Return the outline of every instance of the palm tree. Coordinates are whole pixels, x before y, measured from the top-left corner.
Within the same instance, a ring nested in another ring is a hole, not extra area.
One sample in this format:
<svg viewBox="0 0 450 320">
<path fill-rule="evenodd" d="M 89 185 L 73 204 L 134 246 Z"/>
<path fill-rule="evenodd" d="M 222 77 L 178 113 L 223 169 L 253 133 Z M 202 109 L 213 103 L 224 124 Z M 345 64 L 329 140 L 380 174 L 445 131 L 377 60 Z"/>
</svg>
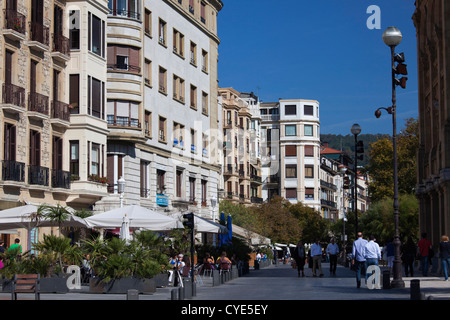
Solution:
<svg viewBox="0 0 450 320">
<path fill-rule="evenodd" d="M 53 206 L 45 206 L 44 211 L 44 217 L 48 219 L 53 222 L 57 222 L 59 227 L 60 235 L 61 233 L 61 226 L 63 222 L 67 220 L 70 214 L 67 208 L 62 206 L 58 203 L 55 207 Z"/>
</svg>

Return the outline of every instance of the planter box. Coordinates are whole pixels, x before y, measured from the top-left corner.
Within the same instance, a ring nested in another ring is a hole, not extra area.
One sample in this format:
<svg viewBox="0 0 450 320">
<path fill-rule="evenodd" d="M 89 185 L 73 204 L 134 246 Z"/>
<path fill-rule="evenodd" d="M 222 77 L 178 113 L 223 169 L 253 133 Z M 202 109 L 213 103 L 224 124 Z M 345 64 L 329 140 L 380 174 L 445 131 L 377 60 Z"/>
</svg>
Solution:
<svg viewBox="0 0 450 320">
<path fill-rule="evenodd" d="M 168 274 L 166 273 L 161 273 L 156 275 L 151 279 L 154 279 L 155 283 L 157 288 L 166 287 L 168 286 Z"/>
<path fill-rule="evenodd" d="M 66 285 L 68 275 L 55 275 L 49 278 L 40 278 L 40 293 L 68 293 L 67 283 Z M 12 279 L 4 279 L 2 285 L 2 292 L 11 292 L 12 288 Z"/>
<path fill-rule="evenodd" d="M 122 294 L 126 294 L 128 290 L 133 289 L 137 290 L 141 293 L 152 293 L 156 292 L 156 283 L 154 279 L 147 279 L 135 278 L 127 277 L 129 278 L 114 279 L 108 282 L 103 282 L 102 280 L 95 278 L 91 279 L 89 285 L 89 292 L 94 293 Z"/>
</svg>

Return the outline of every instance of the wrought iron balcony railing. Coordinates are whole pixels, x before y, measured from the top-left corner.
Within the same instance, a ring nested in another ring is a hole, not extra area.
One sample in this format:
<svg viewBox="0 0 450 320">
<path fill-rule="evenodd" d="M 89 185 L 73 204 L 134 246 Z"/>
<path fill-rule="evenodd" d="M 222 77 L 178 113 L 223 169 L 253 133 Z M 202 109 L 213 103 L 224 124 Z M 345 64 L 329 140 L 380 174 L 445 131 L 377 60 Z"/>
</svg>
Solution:
<svg viewBox="0 0 450 320">
<path fill-rule="evenodd" d="M 3 100 L 2 100 L 4 104 L 10 104 L 21 107 L 25 108 L 26 106 L 25 95 L 25 88 L 20 87 L 13 84 L 8 83 L 4 83 L 3 86 L 3 95 L 2 93 Z"/>
</svg>

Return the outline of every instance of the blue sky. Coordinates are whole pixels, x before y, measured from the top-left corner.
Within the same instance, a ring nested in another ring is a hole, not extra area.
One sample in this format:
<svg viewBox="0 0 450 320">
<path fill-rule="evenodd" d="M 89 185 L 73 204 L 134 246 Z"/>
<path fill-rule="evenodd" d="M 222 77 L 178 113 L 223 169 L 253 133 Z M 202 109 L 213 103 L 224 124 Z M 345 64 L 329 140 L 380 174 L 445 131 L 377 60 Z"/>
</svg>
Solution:
<svg viewBox="0 0 450 320">
<path fill-rule="evenodd" d="M 408 80 L 406 90 L 397 86 L 397 132 L 404 126 L 404 119 L 418 116 L 417 61 L 416 33 L 412 18 L 415 9 L 414 0 L 278 0 L 223 0 L 224 6 L 218 15 L 219 53 L 218 77 L 220 87 L 232 87 L 238 91 L 257 93 L 263 102 L 273 102 L 279 99 L 317 99 L 320 104 L 321 133 L 348 134 L 353 123 L 359 123 L 363 133 L 383 133 L 392 134 L 392 117 L 384 112 L 379 120 L 373 114 L 378 107 L 389 107 L 391 103 L 390 49 L 382 42 L 382 34 L 387 27 L 395 26 L 402 31 L 403 39 L 395 52 L 404 52 L 408 69 Z M 380 29 L 369 29 L 366 22 L 373 14 L 365 12 L 371 4 L 380 7 Z"/>
</svg>

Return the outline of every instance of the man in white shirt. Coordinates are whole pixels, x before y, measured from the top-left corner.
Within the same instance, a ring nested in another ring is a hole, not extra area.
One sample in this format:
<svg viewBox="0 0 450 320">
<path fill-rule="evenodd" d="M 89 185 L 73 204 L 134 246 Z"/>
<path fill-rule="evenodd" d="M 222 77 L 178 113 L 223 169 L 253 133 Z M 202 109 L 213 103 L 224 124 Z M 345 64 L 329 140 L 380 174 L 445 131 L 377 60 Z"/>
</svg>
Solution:
<svg viewBox="0 0 450 320">
<path fill-rule="evenodd" d="M 375 241 L 375 237 L 372 235 L 370 235 L 369 240 L 364 249 L 364 256 L 366 260 L 366 265 L 365 263 L 366 270 L 371 265 L 377 265 L 378 267 L 378 261 L 381 260 L 381 251 L 379 246 Z M 367 272 L 365 278 L 367 282 L 367 280 L 368 276 Z"/>
<path fill-rule="evenodd" d="M 353 257 L 352 262 L 356 267 L 356 272 L 357 288 L 360 288 L 361 282 L 361 273 L 365 275 L 365 264 L 366 260 L 364 256 L 364 253 L 365 247 L 368 242 L 367 240 L 363 239 L 363 234 L 360 232 L 358 232 L 358 238 L 353 244 L 352 253 Z"/>
<path fill-rule="evenodd" d="M 327 247 L 326 252 L 329 256 L 330 266 L 330 275 L 334 275 L 336 274 L 337 258 L 339 251 L 338 245 L 335 243 L 335 239 L 333 237 Z"/>
<path fill-rule="evenodd" d="M 318 239 L 317 237 L 314 244 L 311 247 L 311 256 L 313 260 L 313 277 L 317 277 L 316 273 L 317 267 L 319 270 L 319 276 L 322 277 L 323 275 L 321 265 L 322 253 L 322 249 Z"/>
</svg>

